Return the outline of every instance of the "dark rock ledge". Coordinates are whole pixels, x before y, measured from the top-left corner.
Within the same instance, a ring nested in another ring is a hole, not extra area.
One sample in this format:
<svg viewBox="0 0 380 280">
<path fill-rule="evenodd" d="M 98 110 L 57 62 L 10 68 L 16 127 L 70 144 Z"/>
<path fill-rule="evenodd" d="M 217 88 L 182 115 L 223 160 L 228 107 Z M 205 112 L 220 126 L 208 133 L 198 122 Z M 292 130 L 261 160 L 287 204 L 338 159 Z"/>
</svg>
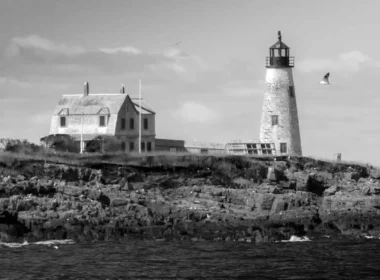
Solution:
<svg viewBox="0 0 380 280">
<path fill-rule="evenodd" d="M 34 161 L 19 162 L 16 167 L 0 164 L 0 238 L 2 242 L 33 241 L 51 239 L 73 239 L 77 241 L 93 241 L 132 237 L 152 239 L 230 240 L 250 242 L 264 242 L 288 239 L 292 235 L 313 235 L 338 234 L 351 236 L 380 235 L 380 170 L 357 165 L 320 161 L 302 157 L 259 160 L 234 157 L 204 157 L 195 164 L 190 156 L 171 164 L 156 164 L 151 161 L 139 166 L 108 164 L 89 165 L 80 167 Z"/>
</svg>

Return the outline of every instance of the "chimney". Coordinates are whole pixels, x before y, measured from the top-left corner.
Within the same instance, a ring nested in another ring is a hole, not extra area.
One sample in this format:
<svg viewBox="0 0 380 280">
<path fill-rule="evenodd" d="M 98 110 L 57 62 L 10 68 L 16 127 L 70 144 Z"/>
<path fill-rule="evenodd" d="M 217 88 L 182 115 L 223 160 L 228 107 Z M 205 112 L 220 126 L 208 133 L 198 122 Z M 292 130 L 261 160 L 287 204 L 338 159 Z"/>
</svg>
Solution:
<svg viewBox="0 0 380 280">
<path fill-rule="evenodd" d="M 89 94 L 89 84 L 90 83 L 86 82 L 84 84 L 84 96 L 88 96 Z"/>
<path fill-rule="evenodd" d="M 123 83 L 122 85 L 120 91 L 121 94 L 125 94 L 125 89 Z"/>
</svg>

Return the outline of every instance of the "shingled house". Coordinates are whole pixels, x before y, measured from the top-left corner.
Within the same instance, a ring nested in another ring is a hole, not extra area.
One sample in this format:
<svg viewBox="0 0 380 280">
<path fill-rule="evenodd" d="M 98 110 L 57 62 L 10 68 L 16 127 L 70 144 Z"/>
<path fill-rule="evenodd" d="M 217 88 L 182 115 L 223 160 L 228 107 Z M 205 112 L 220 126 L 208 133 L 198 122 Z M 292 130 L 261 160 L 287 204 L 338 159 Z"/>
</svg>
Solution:
<svg viewBox="0 0 380 280">
<path fill-rule="evenodd" d="M 155 151 L 155 113 L 142 98 L 141 103 L 141 109 L 139 105 L 139 98 L 133 98 L 125 93 L 124 87 L 116 94 L 109 94 L 103 93 L 93 94 L 89 92 L 89 84 L 85 83 L 83 94 L 69 95 L 63 95 L 59 101 L 52 116 L 50 130 L 49 134 L 66 134 L 71 136 L 77 141 L 79 146 L 82 132 L 84 145 L 95 137 L 105 135 L 110 136 L 114 136 L 121 141 L 121 150 L 128 152 L 138 151 L 139 139 L 139 114 L 141 111 L 141 152 Z"/>
</svg>

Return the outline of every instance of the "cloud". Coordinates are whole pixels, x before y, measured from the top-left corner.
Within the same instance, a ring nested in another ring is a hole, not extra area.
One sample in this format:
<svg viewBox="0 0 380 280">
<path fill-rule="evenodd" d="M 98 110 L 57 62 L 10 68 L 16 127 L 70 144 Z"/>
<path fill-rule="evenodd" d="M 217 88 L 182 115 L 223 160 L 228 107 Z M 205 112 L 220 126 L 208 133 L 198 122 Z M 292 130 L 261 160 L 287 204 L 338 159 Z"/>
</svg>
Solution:
<svg viewBox="0 0 380 280">
<path fill-rule="evenodd" d="M 62 43 L 56 43 L 49 40 L 41 37 L 37 35 L 30 35 L 25 37 L 16 37 L 12 38 L 11 42 L 6 50 L 6 54 L 11 57 L 20 55 L 23 50 L 32 50 L 37 51 L 37 50 L 59 54 L 69 56 L 74 56 L 86 53 L 86 51 L 83 47 L 79 46 L 68 46 Z"/>
<path fill-rule="evenodd" d="M 38 88 L 42 88 L 42 87 L 48 90 L 66 90 L 68 89 L 70 85 L 69 84 L 59 83 L 40 82 L 36 81 L 24 81 L 20 80 L 10 77 L 1 77 L 0 75 L 0 86 L 3 87 L 7 86 L 8 87 L 10 86 L 25 89 Z"/>
<path fill-rule="evenodd" d="M 8 45 L 3 56 L 2 67 L 6 69 L 10 74 L 42 76 L 58 76 L 71 75 L 70 69 L 74 68 L 77 72 L 81 72 L 87 76 L 95 75 L 96 76 L 103 75 L 131 73 L 149 73 L 160 65 L 171 66 L 167 68 L 173 72 L 182 72 L 185 67 L 180 60 L 187 60 L 184 53 L 179 52 L 168 55 L 164 53 L 154 53 L 144 52 L 133 46 L 115 47 L 89 48 L 57 42 L 35 35 L 31 35 L 24 37 L 16 37 L 11 40 Z"/>
<path fill-rule="evenodd" d="M 212 123 L 219 119 L 219 114 L 213 110 L 209 108 L 204 105 L 191 101 L 183 104 L 180 108 L 176 113 L 175 115 L 178 116 L 191 123 L 201 123 L 199 124 L 208 123 Z"/>
<path fill-rule="evenodd" d="M 303 72 L 322 71 L 338 71 L 355 72 L 359 71 L 360 67 L 366 65 L 370 65 L 374 66 L 376 65 L 371 57 L 368 56 L 357 50 L 343 53 L 335 57 L 327 59 L 309 59 L 301 61 L 297 63 L 297 68 Z"/>
<path fill-rule="evenodd" d="M 6 70 L 9 76 L 16 76 L 20 78 L 41 77 L 57 77 L 61 78 L 68 77 L 72 78 L 84 76 L 88 78 L 113 75 L 114 76 L 119 75 L 128 78 L 138 76 L 145 79 L 152 80 L 159 80 L 162 84 L 167 84 L 175 78 L 182 82 L 196 82 L 203 73 L 209 71 L 209 66 L 205 60 L 198 56 L 187 53 L 177 48 L 169 48 L 161 52 L 145 52 L 138 48 L 132 45 L 117 47 L 102 47 L 86 48 L 82 46 L 53 41 L 36 35 L 30 35 L 23 37 L 15 37 L 10 40 L 0 61 L 1 67 Z"/>
<path fill-rule="evenodd" d="M 28 82 L 19 81 L 19 80 L 11 78 L 5 77 L 0 77 L 0 85 L 2 86 L 6 85 L 15 86 L 23 88 L 31 88 L 32 84 Z"/>
<path fill-rule="evenodd" d="M 126 47 L 108 48 L 99 48 L 100 51 L 110 54 L 121 53 L 141 54 L 142 52 L 142 51 L 134 47 L 128 46 Z"/>
</svg>

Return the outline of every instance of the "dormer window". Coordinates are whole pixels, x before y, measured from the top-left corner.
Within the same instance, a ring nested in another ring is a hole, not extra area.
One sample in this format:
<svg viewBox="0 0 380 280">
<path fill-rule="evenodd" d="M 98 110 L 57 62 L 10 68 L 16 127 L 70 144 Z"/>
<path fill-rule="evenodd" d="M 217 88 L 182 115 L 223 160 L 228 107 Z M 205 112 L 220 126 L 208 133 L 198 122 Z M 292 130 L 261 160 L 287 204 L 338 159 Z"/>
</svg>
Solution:
<svg viewBox="0 0 380 280">
<path fill-rule="evenodd" d="M 106 120 L 105 116 L 99 116 L 99 126 L 101 127 L 105 127 L 106 125 Z"/>
<path fill-rule="evenodd" d="M 60 126 L 62 127 L 66 127 L 66 117 L 62 116 L 60 118 Z"/>
</svg>

